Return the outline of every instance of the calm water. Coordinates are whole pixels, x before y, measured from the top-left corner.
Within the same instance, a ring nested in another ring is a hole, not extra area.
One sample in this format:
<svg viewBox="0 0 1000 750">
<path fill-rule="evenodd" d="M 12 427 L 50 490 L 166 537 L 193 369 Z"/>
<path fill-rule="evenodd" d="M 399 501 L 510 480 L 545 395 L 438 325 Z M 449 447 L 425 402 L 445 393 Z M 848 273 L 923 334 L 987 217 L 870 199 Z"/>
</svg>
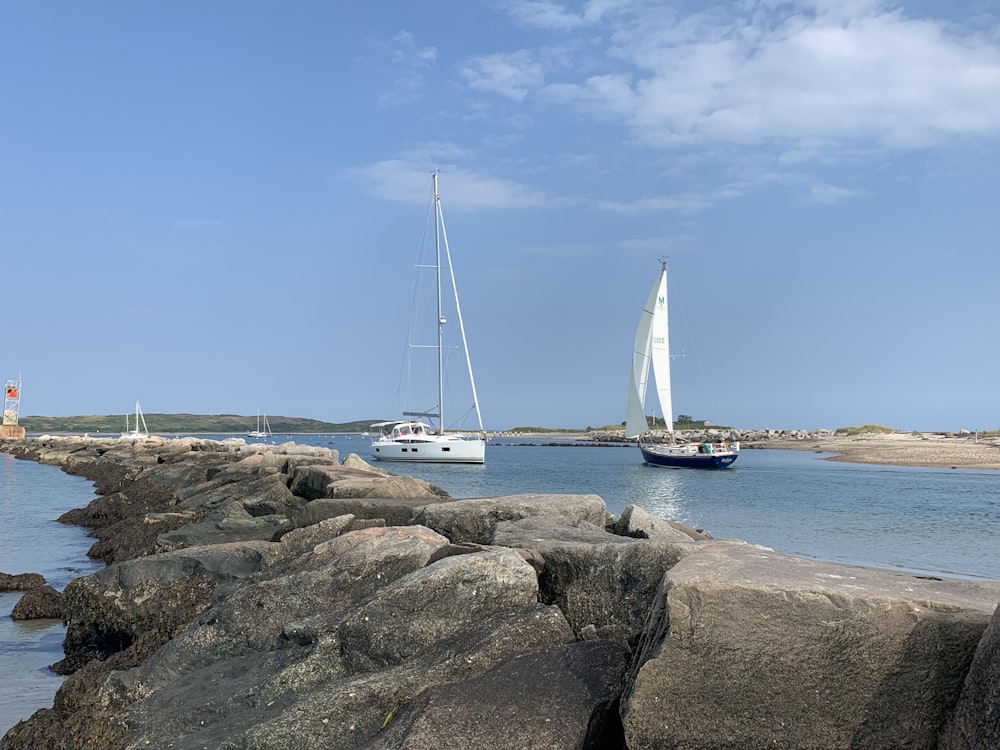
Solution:
<svg viewBox="0 0 1000 750">
<path fill-rule="evenodd" d="M 41 573 L 50 585 L 61 591 L 73 577 L 91 572 L 100 567 L 86 557 L 86 551 L 93 542 L 82 529 L 57 523 L 56 519 L 67 510 L 85 505 L 95 497 L 91 483 L 83 478 L 65 474 L 57 468 L 17 459 L 0 452 L 0 571 L 12 574 L 30 572 Z M 47 667 L 61 658 L 65 630 L 59 620 L 47 620 L 24 623 L 11 620 L 10 615 L 22 592 L 0 593 L 0 705 L 0 732 L 42 707 L 48 707 L 62 680 Z"/>
<path fill-rule="evenodd" d="M 877 466 L 824 461 L 829 454 L 770 450 L 744 450 L 732 468 L 718 472 L 654 468 L 640 463 L 634 447 L 525 447 L 521 438 L 491 442 L 484 466 L 462 466 L 377 464 L 392 471 L 421 477 L 445 489 L 454 497 L 475 497 L 527 492 L 596 493 L 605 500 L 609 512 L 618 515 L 629 503 L 709 532 L 716 538 L 737 538 L 785 552 L 831 561 L 957 577 L 1000 579 L 1000 472 Z M 309 441 L 368 457 L 366 438 L 340 436 Z"/>
<path fill-rule="evenodd" d="M 788 553 L 831 561 L 951 577 L 1000 579 L 1000 472 L 871 466 L 823 461 L 824 454 L 788 451 L 744 450 L 735 466 L 722 472 L 661 469 L 641 465 L 635 448 L 522 446 L 520 439 L 495 441 L 487 448 L 487 464 L 479 466 L 377 464 L 384 469 L 427 479 L 458 498 L 520 493 L 596 493 L 616 516 L 630 503 L 705 530 L 717 538 L 738 538 Z M 53 521 L 66 509 L 83 506 L 94 496 L 89 482 L 52 468 L 0 455 L 0 498 L 6 518 L 0 529 L 0 572 L 40 572 L 59 589 L 73 576 L 97 569 L 84 555 L 91 542 L 82 531 Z M 0 684 L 0 729 L 49 704 L 60 681 L 45 668 L 62 657 L 63 628 L 58 623 L 14 624 L 8 615 L 20 594 L 0 595 L 0 674 L 13 677 Z M 293 441 L 357 453 L 368 460 L 368 438 L 356 436 L 275 436 L 273 443 Z"/>
</svg>

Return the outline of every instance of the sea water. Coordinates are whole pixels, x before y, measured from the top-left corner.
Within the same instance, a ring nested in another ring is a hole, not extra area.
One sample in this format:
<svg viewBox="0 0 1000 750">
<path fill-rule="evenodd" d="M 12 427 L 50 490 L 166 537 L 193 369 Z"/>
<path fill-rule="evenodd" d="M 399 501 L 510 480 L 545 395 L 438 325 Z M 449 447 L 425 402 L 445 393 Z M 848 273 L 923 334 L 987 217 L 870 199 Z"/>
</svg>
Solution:
<svg viewBox="0 0 1000 750">
<path fill-rule="evenodd" d="M 85 556 L 92 541 L 81 528 L 58 523 L 56 519 L 65 511 L 87 505 L 95 496 L 92 484 L 84 478 L 65 474 L 59 468 L 16 459 L 9 454 L 0 454 L 0 571 L 11 574 L 41 573 L 49 585 L 61 591 L 71 579 L 98 569 L 99 565 Z M 65 629 L 60 620 L 14 621 L 9 615 L 24 592 L 7 592 L 0 595 L 0 735 L 18 721 L 28 717 L 39 708 L 50 706 L 62 679 L 48 668 L 61 658 Z"/>
<path fill-rule="evenodd" d="M 394 473 L 419 477 L 441 487 L 456 499 L 526 493 L 597 494 L 603 498 L 609 512 L 618 515 L 630 504 L 709 532 L 713 537 L 741 539 L 786 553 L 817 559 L 948 578 L 1000 580 L 1000 471 L 892 467 L 831 462 L 827 453 L 744 449 L 733 467 L 716 471 L 657 468 L 643 465 L 635 446 L 604 447 L 559 441 L 547 445 L 527 438 L 508 438 L 489 442 L 485 465 L 373 463 Z M 0 528 L 0 570 L 10 573 L 40 572 L 59 589 L 74 575 L 85 574 L 98 567 L 84 557 L 91 542 L 82 531 L 53 521 L 66 509 L 84 506 L 93 496 L 89 482 L 60 471 L 0 454 L 0 498 L 7 522 Z M 21 624 L 8 620 L 19 593 L 0 596 L 0 621 L 0 731 L 50 703 L 60 681 L 46 667 L 61 658 L 63 630 L 59 623 Z M 353 452 L 368 460 L 369 438 L 360 435 L 276 436 L 265 442 L 276 444 L 291 442 L 337 449 L 343 458 Z"/>
<path fill-rule="evenodd" d="M 742 449 L 736 464 L 725 470 L 670 469 L 644 465 L 635 446 L 600 447 L 567 441 L 545 442 L 507 438 L 489 442 L 485 465 L 460 466 L 374 462 L 381 468 L 426 479 L 457 498 L 482 497 L 516 493 L 593 493 L 602 496 L 609 512 L 618 515 L 633 503 L 660 517 L 675 519 L 719 538 L 737 538 L 783 552 L 822 560 L 958 578 L 1000 579 L 1000 471 L 897 467 L 828 461 L 832 454 L 777 450 Z M 313 443 L 368 457 L 368 439 L 362 436 L 313 438 Z"/>
</svg>

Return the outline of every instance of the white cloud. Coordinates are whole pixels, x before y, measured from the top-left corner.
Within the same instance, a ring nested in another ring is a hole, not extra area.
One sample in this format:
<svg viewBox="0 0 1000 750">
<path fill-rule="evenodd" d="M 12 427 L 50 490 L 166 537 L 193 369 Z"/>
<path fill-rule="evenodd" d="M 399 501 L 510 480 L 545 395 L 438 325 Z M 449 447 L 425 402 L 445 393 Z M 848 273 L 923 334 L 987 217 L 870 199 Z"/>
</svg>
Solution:
<svg viewBox="0 0 1000 750">
<path fill-rule="evenodd" d="M 815 202 L 828 204 L 839 203 L 855 196 L 855 191 L 827 184 L 819 184 L 811 187 L 810 192 L 810 196 Z"/>
<path fill-rule="evenodd" d="M 661 147 L 713 144 L 774 144 L 804 157 L 815 142 L 843 149 L 847 143 L 886 149 L 912 149 L 968 137 L 998 137 L 1000 126 L 1000 30 L 912 16 L 879 0 L 757 0 L 680 15 L 672 5 L 655 2 L 609 2 L 588 5 L 583 14 L 570 14 L 561 3 L 517 2 L 505 6 L 519 20 L 543 28 L 572 29 L 600 17 L 605 32 L 600 69 L 594 72 L 594 40 L 581 45 L 590 73 L 578 79 L 562 65 L 558 75 L 530 50 L 481 57 L 463 71 L 470 86 L 518 101 L 537 95 L 554 105 L 572 108 L 599 120 L 620 121 L 638 142 Z"/>
<path fill-rule="evenodd" d="M 459 74 L 471 89 L 489 92 L 517 101 L 523 100 L 529 91 L 539 87 L 544 81 L 543 67 L 529 50 L 519 50 L 508 54 L 490 54 L 469 58 L 459 66 Z"/>
<path fill-rule="evenodd" d="M 361 189 L 381 199 L 400 203 L 425 204 L 429 194 L 429 175 L 439 166 L 441 174 L 439 188 L 443 200 L 451 211 L 494 209 L 525 208 L 541 206 L 546 202 L 544 194 L 517 182 L 485 176 L 476 172 L 453 165 L 440 164 L 430 160 L 403 158 L 383 161 L 347 171 L 347 176 L 358 183 Z"/>
<path fill-rule="evenodd" d="M 612 201 L 599 201 L 596 206 L 601 209 L 625 215 L 637 215 L 667 212 L 691 213 L 702 210 L 710 205 L 710 201 L 700 195 L 683 195 L 679 196 L 667 196 L 645 197 L 629 203 Z"/>
<path fill-rule="evenodd" d="M 588 0 L 582 3 L 581 13 L 567 10 L 566 4 L 544 0 L 508 0 L 501 5 L 517 23 L 527 26 L 558 31 L 568 31 L 599 23 L 615 11 L 633 4 L 635 0 Z"/>
<path fill-rule="evenodd" d="M 583 19 L 580 15 L 567 11 L 563 4 L 541 0 L 512 0 L 505 4 L 505 8 L 515 20 L 524 25 L 554 30 L 565 30 L 577 28 L 584 23 Z"/>
</svg>

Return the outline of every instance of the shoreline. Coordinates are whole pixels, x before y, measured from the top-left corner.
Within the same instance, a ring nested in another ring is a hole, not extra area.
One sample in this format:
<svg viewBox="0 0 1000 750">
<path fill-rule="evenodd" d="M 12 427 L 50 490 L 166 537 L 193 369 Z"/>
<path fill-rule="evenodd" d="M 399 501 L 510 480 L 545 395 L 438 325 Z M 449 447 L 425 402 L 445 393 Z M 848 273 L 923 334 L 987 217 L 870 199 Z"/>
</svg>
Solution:
<svg viewBox="0 0 1000 750">
<path fill-rule="evenodd" d="M 743 446 L 747 449 L 764 449 L 795 450 L 836 454 L 825 459 L 830 461 L 911 467 L 988 470 L 1000 470 L 1000 445 L 995 438 L 977 438 L 972 435 L 947 436 L 924 433 L 894 433 L 882 435 L 808 437 L 801 439 L 776 439 L 750 442 Z"/>
</svg>

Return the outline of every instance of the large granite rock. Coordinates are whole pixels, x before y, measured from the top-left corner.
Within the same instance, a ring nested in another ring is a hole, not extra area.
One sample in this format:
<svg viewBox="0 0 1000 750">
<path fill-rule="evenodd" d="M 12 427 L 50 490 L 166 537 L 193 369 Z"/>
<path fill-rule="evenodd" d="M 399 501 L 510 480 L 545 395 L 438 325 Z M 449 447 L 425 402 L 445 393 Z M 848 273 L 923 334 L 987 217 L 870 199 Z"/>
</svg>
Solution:
<svg viewBox="0 0 1000 750">
<path fill-rule="evenodd" d="M 359 519 L 382 519 L 386 525 L 407 525 L 416 510 L 421 509 L 431 502 L 454 502 L 448 497 L 432 501 L 425 497 L 415 498 L 398 498 L 366 497 L 364 498 L 324 498 L 316 499 L 290 514 L 290 520 L 295 528 L 304 527 L 319 523 L 323 520 L 349 514 Z"/>
<path fill-rule="evenodd" d="M 696 545 L 688 536 L 683 543 L 658 542 L 615 535 L 585 521 L 572 522 L 550 516 L 534 516 L 515 521 L 505 521 L 497 524 L 488 540 L 491 544 L 533 550 L 544 562 L 539 574 L 540 600 L 558 606 L 579 635 L 591 629 L 605 637 L 614 639 L 633 648 L 638 641 L 650 608 L 666 572 Z"/>
<path fill-rule="evenodd" d="M 952 716 L 940 740 L 939 750 L 992 750 L 1000 747 L 1000 606 L 995 611 L 975 653 L 959 699 Z"/>
<path fill-rule="evenodd" d="M 628 663 L 628 652 L 610 641 L 599 640 L 551 646 L 511 657 L 481 675 L 459 682 L 430 687 L 404 706 L 368 747 L 372 750 L 442 750 L 447 748 L 502 747 L 520 750 L 578 750 L 582 748 L 619 748 L 621 727 L 616 704 Z"/>
<path fill-rule="evenodd" d="M 935 748 L 942 725 L 955 704 L 974 652 L 1000 594 L 1000 583 L 936 580 L 795 558 L 748 546 L 712 544 L 684 558 L 668 572 L 646 627 L 623 708 L 625 736 L 629 750 L 670 747 L 713 748 Z"/>
<path fill-rule="evenodd" d="M 432 528 L 455 542 L 489 543 L 495 526 L 501 522 L 540 516 L 560 519 L 571 522 L 580 521 L 602 527 L 608 522 L 604 500 L 596 495 L 525 494 L 519 495 L 471 499 L 428 505 L 414 512 L 411 522 Z"/>
<path fill-rule="evenodd" d="M 443 491 L 426 481 L 411 477 L 398 476 L 370 466 L 355 454 L 350 454 L 342 465 L 317 464 L 300 466 L 292 471 L 290 488 L 294 493 L 308 500 L 320 498 L 425 498 L 430 499 L 448 496 Z"/>
<path fill-rule="evenodd" d="M 65 673 L 78 667 L 83 660 L 94 658 L 103 660 L 120 651 L 131 649 L 135 659 L 145 658 L 184 628 L 200 612 L 211 604 L 213 591 L 218 585 L 231 579 L 248 577 L 260 569 L 262 555 L 270 542 L 248 542 L 226 545 L 220 544 L 143 557 L 109 566 L 89 576 L 73 579 L 63 591 L 63 611 L 68 624 L 64 648 L 68 656 L 59 669 Z"/>
<path fill-rule="evenodd" d="M 348 533 L 317 546 L 313 553 L 296 559 L 287 573 L 241 588 L 209 610 L 138 669 L 115 676 L 109 694 L 126 697 L 133 744 L 138 747 L 170 737 L 172 747 L 242 747 L 355 748 L 368 744 L 406 703 L 429 687 L 461 681 L 490 669 L 505 658 L 551 644 L 572 641 L 572 632 L 556 608 L 538 605 L 536 575 L 517 553 L 505 549 L 449 557 L 424 565 L 446 540 L 425 528 L 369 529 Z"/>
</svg>

